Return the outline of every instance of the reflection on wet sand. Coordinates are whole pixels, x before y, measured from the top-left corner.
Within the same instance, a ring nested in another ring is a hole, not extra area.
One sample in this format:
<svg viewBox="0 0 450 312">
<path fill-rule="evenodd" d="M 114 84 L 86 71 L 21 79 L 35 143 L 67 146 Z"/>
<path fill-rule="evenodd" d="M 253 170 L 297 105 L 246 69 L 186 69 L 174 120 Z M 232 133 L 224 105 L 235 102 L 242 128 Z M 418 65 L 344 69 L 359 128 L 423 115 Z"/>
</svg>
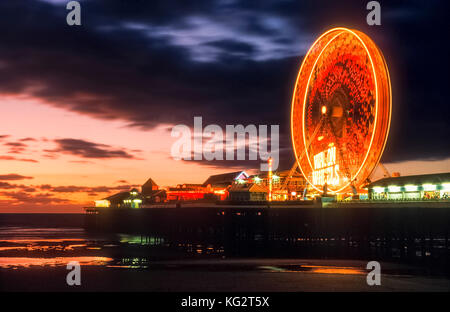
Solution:
<svg viewBox="0 0 450 312">
<path fill-rule="evenodd" d="M 0 228 L 0 269 L 13 270 L 18 268 L 51 267 L 63 266 L 72 261 L 78 261 L 81 265 L 94 266 L 111 271 L 116 268 L 136 270 L 157 271 L 180 271 L 191 272 L 195 271 L 214 272 L 274 272 L 299 273 L 334 274 L 360 276 L 366 274 L 365 265 L 360 263 L 353 265 L 351 261 L 344 262 L 332 259 L 330 263 L 321 263 L 316 260 L 307 262 L 286 259 L 282 261 L 268 258 L 249 258 L 253 263 L 248 263 L 243 259 L 228 257 L 223 246 L 216 243 L 206 242 L 173 242 L 157 237 L 121 234 L 113 235 L 92 235 L 76 229 L 34 229 L 25 227 L 12 229 Z M 399 274 L 415 274 L 416 271 L 395 269 L 392 273 Z M 384 274 L 389 274 L 389 270 L 384 270 Z M 171 260 L 180 262 L 175 264 Z"/>
<path fill-rule="evenodd" d="M 99 266 L 103 266 L 114 259 L 110 258 L 104 257 L 90 257 L 86 256 L 84 257 L 66 257 L 44 258 L 17 257 L 0 257 L 0 268 L 14 268 L 23 267 L 28 268 L 32 266 L 52 266 L 50 267 L 59 266 L 63 266 L 67 265 L 70 261 L 76 261 L 80 263 L 80 265 Z"/>
<path fill-rule="evenodd" d="M 367 274 L 367 271 L 359 268 L 351 267 L 327 266 L 301 265 L 287 265 L 283 266 L 261 266 L 260 269 L 266 270 L 274 272 L 304 272 L 326 274 L 335 274 L 356 275 L 362 275 Z"/>
<path fill-rule="evenodd" d="M 359 275 L 363 275 L 367 274 L 367 272 L 363 270 L 355 268 L 347 267 L 343 267 L 323 266 L 305 266 L 303 267 L 310 268 L 312 273 L 316 273 L 335 274 L 342 274 Z"/>
<path fill-rule="evenodd" d="M 88 244 L 84 244 L 54 245 L 44 245 L 30 244 L 26 246 L 12 246 L 0 247 L 0 252 L 3 251 L 20 251 L 18 250 L 27 251 L 48 251 L 52 250 L 61 251 L 73 250 L 76 248 L 80 248 L 88 246 L 86 245 Z"/>
<path fill-rule="evenodd" d="M 56 243 L 60 242 L 60 243 L 64 242 L 77 241 L 84 241 L 84 239 L 78 238 L 73 238 L 53 239 L 45 238 L 31 239 L 25 238 L 27 239 L 15 239 L 1 240 L 0 238 L 0 243 L 14 243 L 18 244 L 33 243 L 45 242 L 52 243 Z"/>
</svg>

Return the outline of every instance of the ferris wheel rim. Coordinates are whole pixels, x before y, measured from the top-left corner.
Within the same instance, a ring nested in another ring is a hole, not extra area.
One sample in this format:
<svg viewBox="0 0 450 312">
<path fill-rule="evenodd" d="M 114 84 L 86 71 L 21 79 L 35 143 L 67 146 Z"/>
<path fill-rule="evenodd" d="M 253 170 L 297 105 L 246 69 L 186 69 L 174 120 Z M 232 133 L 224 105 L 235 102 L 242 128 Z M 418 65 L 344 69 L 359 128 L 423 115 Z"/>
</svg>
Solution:
<svg viewBox="0 0 450 312">
<path fill-rule="evenodd" d="M 352 185 L 360 173 L 366 163 L 372 148 L 373 143 L 377 128 L 377 124 L 379 112 L 379 83 L 373 57 L 369 49 L 361 36 L 353 30 L 343 27 L 337 27 L 329 30 L 322 34 L 312 45 L 305 56 L 300 67 L 295 84 L 291 106 L 291 139 L 294 151 L 295 157 L 301 172 L 306 180 L 313 188 L 322 193 L 324 191 L 312 183 L 304 171 L 299 158 L 294 137 L 294 127 L 293 127 L 296 96 L 299 85 L 299 80 L 309 56 L 311 52 L 324 37 L 329 34 L 337 31 L 338 33 L 326 42 L 325 46 L 321 48 L 320 53 L 315 57 L 313 66 L 310 68 L 308 78 L 305 89 L 302 104 L 302 113 L 301 117 L 303 146 L 306 150 L 305 152 L 310 168 L 314 168 L 312 164 L 307 150 L 305 124 L 305 115 L 306 101 L 312 75 L 316 67 L 318 60 L 321 58 L 322 54 L 336 38 L 345 33 L 349 33 L 357 39 L 364 49 L 366 55 L 370 62 L 371 75 L 373 76 L 375 89 L 375 119 L 369 145 L 366 152 L 363 160 L 354 174 L 350 173 L 348 181 L 341 187 L 334 190 L 330 190 L 331 193 L 337 193 L 342 191 Z M 374 45 L 378 51 L 381 57 L 387 77 L 387 81 L 389 92 L 389 105 L 387 113 L 389 119 L 387 123 L 387 130 L 385 133 L 381 149 L 380 149 L 373 166 L 369 173 L 371 174 L 379 161 L 386 145 L 388 133 L 389 133 L 392 107 L 392 93 L 389 72 L 385 59 L 378 47 Z"/>
</svg>

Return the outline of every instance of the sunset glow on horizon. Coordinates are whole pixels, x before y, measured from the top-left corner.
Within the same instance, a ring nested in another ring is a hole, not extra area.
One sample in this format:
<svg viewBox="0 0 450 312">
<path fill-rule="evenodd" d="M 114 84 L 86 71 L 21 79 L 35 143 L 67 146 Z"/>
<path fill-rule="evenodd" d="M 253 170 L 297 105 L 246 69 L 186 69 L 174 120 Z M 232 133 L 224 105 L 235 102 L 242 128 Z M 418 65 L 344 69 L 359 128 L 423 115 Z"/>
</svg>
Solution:
<svg viewBox="0 0 450 312">
<path fill-rule="evenodd" d="M 133 187 L 139 187 L 150 177 L 161 186 L 170 186 L 185 183 L 202 183 L 209 175 L 234 170 L 225 168 L 218 169 L 192 162 L 172 160 L 170 154 L 170 147 L 174 140 L 170 135 L 171 125 L 161 125 L 153 129 L 145 129 L 128 126 L 126 122 L 119 120 L 102 120 L 48 105 L 38 99 L 18 96 L 2 96 L 0 100 L 1 130 L 0 139 L 0 185 L 1 189 L 0 204 L 0 212 L 82 212 L 82 206 L 92 205 L 93 201 L 120 191 L 127 191 Z"/>
<path fill-rule="evenodd" d="M 122 120 L 103 120 L 54 107 L 34 98 L 11 96 L 3 96 L 0 100 L 1 129 L 0 184 L 1 189 L 0 212 L 82 212 L 82 206 L 91 205 L 94 200 L 105 197 L 120 191 L 127 191 L 133 187 L 139 187 L 150 177 L 161 186 L 173 186 L 184 183 L 202 183 L 209 175 L 232 171 L 234 168 L 215 168 L 192 162 L 177 161 L 170 158 L 170 147 L 174 139 L 170 137 L 170 125 L 159 126 L 153 129 L 145 129 L 129 126 Z M 389 168 L 407 175 L 424 173 L 449 171 L 449 159 L 442 161 L 421 161 L 400 163 L 385 165 Z"/>
</svg>

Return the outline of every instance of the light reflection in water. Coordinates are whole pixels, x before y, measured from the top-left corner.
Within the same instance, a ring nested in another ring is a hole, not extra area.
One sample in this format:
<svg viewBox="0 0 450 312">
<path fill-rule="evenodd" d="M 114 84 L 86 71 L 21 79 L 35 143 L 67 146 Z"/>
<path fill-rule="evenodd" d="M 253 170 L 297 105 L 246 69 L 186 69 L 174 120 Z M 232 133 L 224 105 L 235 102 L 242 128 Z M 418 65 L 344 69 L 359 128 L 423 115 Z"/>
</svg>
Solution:
<svg viewBox="0 0 450 312">
<path fill-rule="evenodd" d="M 315 273 L 332 274 L 337 274 L 356 275 L 363 275 L 367 274 L 367 272 L 361 269 L 349 267 L 344 267 L 324 266 L 302 266 L 307 268 L 311 268 L 311 272 Z"/>
<path fill-rule="evenodd" d="M 120 234 L 119 235 L 119 239 L 120 243 L 136 244 L 143 245 L 160 245 L 164 243 L 164 239 L 162 238 L 150 236 L 140 235 Z"/>
<path fill-rule="evenodd" d="M 123 258 L 118 262 L 114 264 L 110 264 L 106 266 L 109 268 L 116 268 L 135 269 L 145 269 L 149 267 L 149 263 L 148 259 L 144 258 L 140 258 L 138 257 L 136 258 Z"/>
<path fill-rule="evenodd" d="M 323 274 L 334 274 L 355 275 L 364 275 L 368 273 L 364 270 L 359 268 L 351 267 L 326 266 L 301 265 L 289 265 L 285 266 L 261 266 L 260 269 L 268 270 L 274 272 L 305 272 Z"/>
<path fill-rule="evenodd" d="M 47 242 L 52 242 L 59 243 L 57 242 L 63 243 L 61 242 L 78 241 L 86 241 L 83 239 L 79 238 L 75 238 L 69 239 L 71 238 L 56 239 L 42 238 L 34 239 L 30 239 L 26 238 L 28 239 L 16 239 L 4 240 L 0 240 L 0 243 L 17 243 L 21 244 L 28 243 Z"/>
<path fill-rule="evenodd" d="M 76 248 L 80 248 L 85 247 L 88 245 L 86 244 L 73 244 L 65 245 L 61 244 L 53 245 L 43 245 L 35 243 L 31 243 L 26 246 L 12 246 L 0 247 L 0 252 L 3 251 L 21 251 L 19 250 L 26 251 L 46 251 L 55 250 L 62 251 L 73 250 Z"/>
<path fill-rule="evenodd" d="M 66 257 L 44 258 L 17 257 L 0 257 L 0 268 L 12 268 L 23 267 L 28 268 L 32 266 L 41 266 L 39 267 L 48 266 L 52 267 L 59 266 L 64 266 L 68 263 L 72 261 L 76 261 L 80 263 L 80 265 L 98 266 L 102 266 L 113 260 L 112 258 L 102 257 L 90 257 L 86 256 L 84 257 Z"/>
</svg>

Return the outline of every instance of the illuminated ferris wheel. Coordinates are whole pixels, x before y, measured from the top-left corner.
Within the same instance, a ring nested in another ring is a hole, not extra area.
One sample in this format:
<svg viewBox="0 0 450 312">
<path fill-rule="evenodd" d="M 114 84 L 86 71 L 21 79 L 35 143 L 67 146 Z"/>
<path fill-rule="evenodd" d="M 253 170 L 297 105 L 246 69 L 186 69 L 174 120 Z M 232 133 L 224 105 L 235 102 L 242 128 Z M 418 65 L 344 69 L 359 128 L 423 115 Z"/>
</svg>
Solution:
<svg viewBox="0 0 450 312">
<path fill-rule="evenodd" d="M 348 191 L 351 187 L 358 188 L 366 181 L 378 163 L 384 149 L 389 130 L 391 115 L 391 88 L 388 70 L 382 53 L 371 39 L 361 32 L 344 28 L 334 28 L 321 35 L 314 43 L 304 58 L 297 79 L 292 100 L 291 123 L 292 141 L 297 163 L 302 173 L 311 186 L 318 191 L 334 193 Z"/>
</svg>

